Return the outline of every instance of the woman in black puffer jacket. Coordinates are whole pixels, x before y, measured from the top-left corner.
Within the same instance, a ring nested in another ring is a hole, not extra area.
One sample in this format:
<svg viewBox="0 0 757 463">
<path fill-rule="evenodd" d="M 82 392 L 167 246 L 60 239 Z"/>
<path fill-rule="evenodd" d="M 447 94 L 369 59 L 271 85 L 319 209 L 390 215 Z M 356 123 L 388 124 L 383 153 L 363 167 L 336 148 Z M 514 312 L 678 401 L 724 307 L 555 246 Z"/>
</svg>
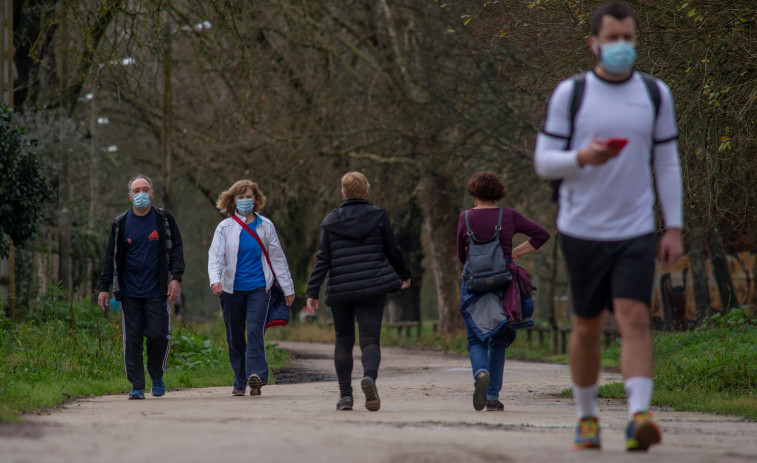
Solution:
<svg viewBox="0 0 757 463">
<path fill-rule="evenodd" d="M 375 385 L 380 359 L 380 330 L 387 293 L 410 287 L 410 273 L 403 258 L 385 211 L 368 203 L 367 198 L 370 186 L 365 176 L 357 171 L 344 174 L 341 181 L 343 202 L 340 206 L 329 213 L 321 223 L 321 241 L 307 289 L 307 306 L 312 315 L 318 308 L 320 287 L 328 273 L 325 302 L 332 310 L 336 340 L 334 359 L 340 390 L 340 399 L 337 405 L 337 410 L 351 410 L 354 402 L 352 395 L 351 376 L 353 366 L 352 351 L 355 341 L 354 323 L 357 318 L 364 375 L 361 385 L 366 398 L 366 409 L 377 412 L 381 404 Z"/>
</svg>

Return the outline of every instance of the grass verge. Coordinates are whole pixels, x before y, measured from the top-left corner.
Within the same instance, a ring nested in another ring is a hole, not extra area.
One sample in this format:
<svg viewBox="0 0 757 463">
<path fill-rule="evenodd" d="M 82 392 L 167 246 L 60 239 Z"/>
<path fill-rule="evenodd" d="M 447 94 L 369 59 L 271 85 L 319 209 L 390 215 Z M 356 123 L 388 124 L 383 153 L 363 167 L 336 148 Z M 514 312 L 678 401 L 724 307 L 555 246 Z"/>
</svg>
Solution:
<svg viewBox="0 0 757 463">
<path fill-rule="evenodd" d="M 123 364 L 121 319 L 120 313 L 109 314 L 108 318 L 104 317 L 98 308 L 85 303 L 74 307 L 72 320 L 70 309 L 60 310 L 52 303 L 47 311 L 44 307 L 22 322 L 11 321 L 0 316 L 0 385 L 0 421 L 20 421 L 22 413 L 37 412 L 63 403 L 73 398 L 106 394 L 119 394 L 127 392 L 132 388 L 126 379 Z M 229 364 L 223 324 L 216 321 L 200 325 L 182 325 L 172 329 L 172 340 L 168 368 L 164 378 L 168 389 L 227 385 L 231 388 L 233 373 Z M 269 369 L 282 368 L 288 361 L 288 355 L 269 343 L 266 347 Z M 269 383 L 275 383 L 275 377 L 270 374 Z"/>
</svg>

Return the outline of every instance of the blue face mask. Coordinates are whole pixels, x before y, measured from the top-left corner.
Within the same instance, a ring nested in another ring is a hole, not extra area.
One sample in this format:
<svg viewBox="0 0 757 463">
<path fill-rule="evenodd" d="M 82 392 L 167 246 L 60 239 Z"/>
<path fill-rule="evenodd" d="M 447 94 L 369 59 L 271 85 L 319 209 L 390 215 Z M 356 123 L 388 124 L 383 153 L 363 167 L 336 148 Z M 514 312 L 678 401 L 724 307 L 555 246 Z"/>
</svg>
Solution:
<svg viewBox="0 0 757 463">
<path fill-rule="evenodd" d="M 622 74 L 631 69 L 635 61 L 637 55 L 635 49 L 635 45 L 623 40 L 618 41 L 603 45 L 600 49 L 600 61 L 602 66 L 611 73 L 616 74 Z"/>
<path fill-rule="evenodd" d="M 248 198 L 244 199 L 237 199 L 236 204 L 237 210 L 241 213 L 246 215 L 251 212 L 254 208 L 255 203 L 253 198 Z"/>
<path fill-rule="evenodd" d="M 143 210 L 149 207 L 150 203 L 150 194 L 142 192 L 133 195 L 132 200 L 134 206 L 139 210 Z"/>
</svg>

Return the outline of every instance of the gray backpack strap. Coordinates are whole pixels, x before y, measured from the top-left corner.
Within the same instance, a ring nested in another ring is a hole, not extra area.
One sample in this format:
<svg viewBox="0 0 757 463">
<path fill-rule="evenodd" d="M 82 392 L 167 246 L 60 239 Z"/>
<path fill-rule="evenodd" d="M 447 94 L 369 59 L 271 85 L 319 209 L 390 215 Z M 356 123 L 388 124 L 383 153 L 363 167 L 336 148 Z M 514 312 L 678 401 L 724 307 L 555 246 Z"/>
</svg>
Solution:
<svg viewBox="0 0 757 463">
<path fill-rule="evenodd" d="M 465 210 L 467 211 L 464 211 L 464 216 L 466 227 L 467 233 L 470 238 L 474 240 L 476 240 L 474 235 L 471 229 L 469 221 L 469 210 Z"/>
</svg>

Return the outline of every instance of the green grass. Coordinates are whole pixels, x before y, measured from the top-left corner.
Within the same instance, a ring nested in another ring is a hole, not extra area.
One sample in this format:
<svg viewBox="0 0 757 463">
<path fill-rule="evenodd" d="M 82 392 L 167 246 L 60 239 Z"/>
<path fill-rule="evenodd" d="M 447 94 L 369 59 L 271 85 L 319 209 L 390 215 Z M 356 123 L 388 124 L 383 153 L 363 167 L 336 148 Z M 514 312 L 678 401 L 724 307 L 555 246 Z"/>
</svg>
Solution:
<svg viewBox="0 0 757 463">
<path fill-rule="evenodd" d="M 652 401 L 653 405 L 666 406 L 679 410 L 738 415 L 757 421 L 757 317 L 743 309 L 733 309 L 727 316 L 716 315 L 701 328 L 688 332 L 656 334 L 654 341 L 655 365 L 654 379 L 655 385 Z M 622 384 L 616 383 L 600 387 L 600 396 L 610 398 L 625 399 L 625 392 Z M 619 362 L 619 343 L 615 344 L 605 355 L 613 362 Z"/>
<path fill-rule="evenodd" d="M 0 421 L 18 421 L 20 413 L 37 411 L 56 406 L 72 398 L 97 395 L 127 393 L 131 388 L 124 374 L 122 346 L 122 334 L 120 313 L 104 317 L 97 307 L 84 303 L 74 306 L 74 324 L 70 320 L 70 311 L 54 301 L 46 301 L 26 321 L 16 322 L 3 318 L 0 311 L 0 389 Z M 223 324 L 215 322 L 199 325 L 182 325 L 173 329 L 168 369 L 164 377 L 168 389 L 211 386 L 232 386 L 233 373 L 229 365 Z M 269 343 L 266 347 L 269 369 L 282 368 L 288 361 L 288 355 Z M 271 375 L 268 382 L 275 383 L 275 377 Z"/>
</svg>

